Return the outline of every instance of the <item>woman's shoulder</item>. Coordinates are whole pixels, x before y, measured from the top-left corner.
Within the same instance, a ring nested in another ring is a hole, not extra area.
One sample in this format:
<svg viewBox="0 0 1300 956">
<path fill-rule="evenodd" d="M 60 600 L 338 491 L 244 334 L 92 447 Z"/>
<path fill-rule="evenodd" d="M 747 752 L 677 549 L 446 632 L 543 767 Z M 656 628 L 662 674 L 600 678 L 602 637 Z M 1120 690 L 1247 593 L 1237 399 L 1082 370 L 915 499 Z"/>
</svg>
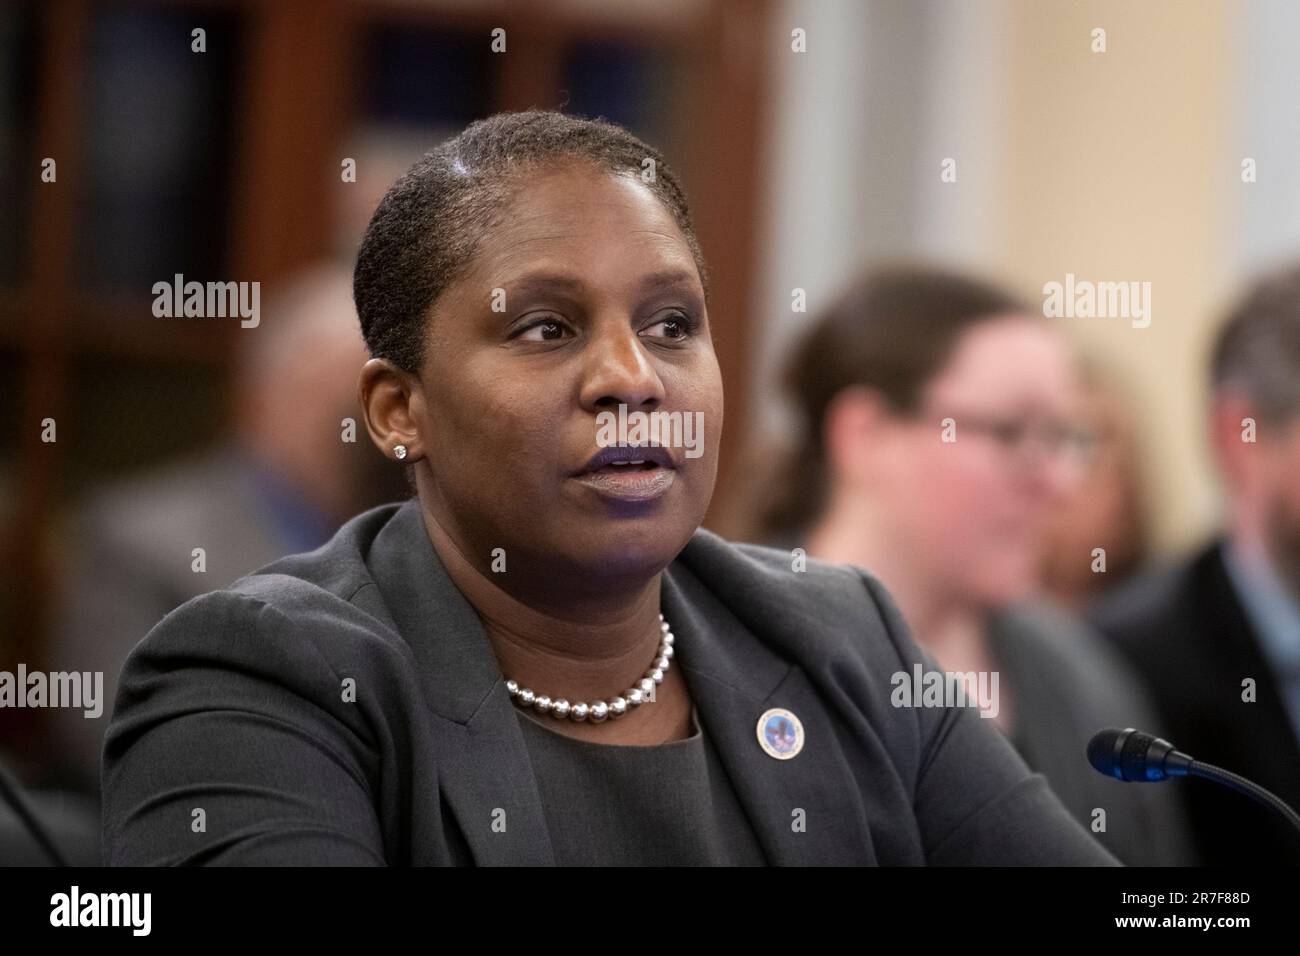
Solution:
<svg viewBox="0 0 1300 956">
<path fill-rule="evenodd" d="M 328 604 L 335 600 L 349 602 L 366 586 L 373 583 L 369 561 L 373 544 L 384 530 L 403 509 L 403 503 L 389 503 L 363 511 L 343 523 L 328 541 L 313 550 L 280 557 L 239 578 L 223 590 L 270 603 L 291 606 L 315 603 Z"/>
<path fill-rule="evenodd" d="M 864 586 L 864 579 L 872 579 L 870 573 L 854 566 L 829 564 L 809 557 L 802 548 L 787 548 L 728 540 L 713 532 L 700 527 L 677 559 L 698 573 L 742 582 L 750 587 L 759 586 L 773 589 L 788 597 L 806 598 L 853 594 L 856 598 Z"/>
<path fill-rule="evenodd" d="M 1059 708 L 1068 704 L 1088 721 L 1104 719 L 1114 723 L 1121 720 L 1150 722 L 1152 711 L 1148 688 L 1123 655 L 1085 621 L 1052 602 L 1040 598 L 1019 602 L 1004 609 L 992 618 L 990 633 L 996 652 L 1014 672 L 1034 681 L 1043 697 Z"/>
<path fill-rule="evenodd" d="M 358 551 L 382 513 L 366 512 L 344 525 L 330 542 L 313 552 L 282 558 L 222 588 L 194 597 L 164 616 L 134 648 L 124 663 L 103 750 L 104 848 L 108 862 L 193 862 L 221 858 L 275 861 L 323 859 L 352 863 L 384 862 L 384 851 L 374 818 L 374 796 L 386 767 L 393 764 L 394 727 L 419 708 L 419 689 L 409 652 L 390 629 L 357 599 L 367 593 L 364 556 Z M 218 829 L 216 838 L 191 842 L 190 819 L 201 810 Z"/>
<path fill-rule="evenodd" d="M 319 655 L 323 649 L 372 639 L 395 644 L 391 619 L 377 595 L 368 594 L 374 586 L 366 560 L 368 546 L 400 505 L 390 504 L 365 511 L 344 523 L 329 541 L 312 551 L 283 556 L 235 580 L 227 586 L 195 596 L 167 613 L 137 645 L 136 651 L 157 655 L 200 652 L 213 658 L 238 654 L 245 640 L 273 639 L 278 653 Z"/>
<path fill-rule="evenodd" d="M 792 652 L 829 663 L 849 657 L 861 659 L 873 667 L 910 665 L 918 654 L 895 603 L 879 579 L 868 570 L 850 565 L 836 565 L 809 558 L 801 548 L 783 549 L 765 545 L 727 541 L 715 533 L 700 528 L 673 565 L 686 571 L 759 636 L 786 645 Z"/>
</svg>

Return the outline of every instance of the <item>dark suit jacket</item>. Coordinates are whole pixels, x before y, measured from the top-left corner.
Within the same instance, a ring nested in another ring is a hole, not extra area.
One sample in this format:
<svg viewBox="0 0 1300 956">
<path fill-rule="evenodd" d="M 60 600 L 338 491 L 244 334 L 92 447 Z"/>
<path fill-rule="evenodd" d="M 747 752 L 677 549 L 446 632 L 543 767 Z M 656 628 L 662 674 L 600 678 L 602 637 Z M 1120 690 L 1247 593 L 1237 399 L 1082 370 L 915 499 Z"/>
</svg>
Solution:
<svg viewBox="0 0 1300 956">
<path fill-rule="evenodd" d="M 1152 730 L 1195 758 L 1239 773 L 1270 790 L 1295 807 L 1300 807 L 1300 747 L 1257 637 L 1236 594 L 1223 561 L 1222 541 L 1216 541 L 1185 566 L 1141 578 L 1100 601 L 1089 614 L 1092 623 L 1132 659 L 1154 694 L 1160 720 Z M 1300 863 L 1300 836 L 1280 815 L 1219 784 L 1193 779 L 1176 782 L 1186 789 L 1185 801 L 1203 865 Z M 1242 702 L 1242 679 L 1249 677 L 1256 680 L 1257 701 Z"/>
<path fill-rule="evenodd" d="M 1183 866 L 1196 862 L 1183 802 L 1185 791 L 1178 780 L 1145 785 L 1123 782 L 1096 772 L 1085 758 L 1087 743 L 1100 730 L 1111 727 L 1150 727 L 1156 722 L 1151 694 L 1140 684 L 1133 666 L 1104 638 L 1049 602 L 1033 599 L 991 614 L 989 637 L 1004 692 L 1009 694 L 1012 707 L 1011 741 L 1030 768 L 1043 774 L 1074 818 L 1089 826 L 1098 807 L 1106 810 L 1106 829 L 1095 837 L 1121 861 L 1130 866 Z"/>
<path fill-rule="evenodd" d="M 315 552 L 281 559 L 225 589 L 192 599 L 162 620 L 133 651 L 124 668 L 104 753 L 104 851 L 107 863 L 552 864 L 552 845 L 518 718 L 479 618 L 443 571 L 414 499 L 362 512 Z M 1032 774 L 1000 733 L 972 708 L 894 708 L 890 676 L 924 660 L 879 582 L 859 570 L 810 564 L 806 572 L 792 572 L 787 554 L 753 546 L 734 546 L 701 529 L 663 575 L 662 608 L 677 637 L 677 663 L 769 862 L 784 864 L 1115 864 L 1115 860 L 1066 812 L 1040 775 Z M 756 721 L 771 706 L 792 710 L 805 726 L 806 746 L 793 760 L 774 760 L 758 745 Z M 346 680 L 355 681 L 355 702 L 344 700 Z M 807 828 L 793 826 L 801 808 Z"/>
</svg>

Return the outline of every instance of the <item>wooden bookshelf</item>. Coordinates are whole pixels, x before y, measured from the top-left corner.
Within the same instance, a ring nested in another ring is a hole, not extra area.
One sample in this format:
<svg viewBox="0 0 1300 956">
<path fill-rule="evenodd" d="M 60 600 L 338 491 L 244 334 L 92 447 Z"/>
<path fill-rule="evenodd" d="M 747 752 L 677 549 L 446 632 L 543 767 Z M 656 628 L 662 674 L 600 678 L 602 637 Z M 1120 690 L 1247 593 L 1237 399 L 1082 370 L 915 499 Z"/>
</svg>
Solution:
<svg viewBox="0 0 1300 956">
<path fill-rule="evenodd" d="M 3 385 L 7 420 L 0 449 L 10 499 L 0 513 L 0 569 L 11 588 L 0 608 L 1 668 L 36 658 L 47 635 L 52 568 L 52 524 L 75 490 L 114 476 L 111 463 L 89 464 L 78 451 L 76 410 L 109 401 L 137 375 L 184 382 L 187 368 L 202 382 L 223 381 L 237 332 L 151 321 L 147 290 L 131 286 L 87 287 L 86 217 L 96 214 L 89 133 L 106 107 L 92 110 L 96 32 L 115 17 L 149 25 L 155 17 L 227 24 L 236 44 L 232 71 L 217 95 L 231 146 L 220 167 L 230 178 L 224 221 L 194 226 L 222 231 L 222 274 L 271 281 L 331 252 L 339 161 L 350 136 L 366 118 L 375 36 L 386 30 L 444 33 L 488 42 L 492 28 L 506 28 L 510 52 L 494 58 L 481 100 L 487 112 L 535 107 L 573 109 L 569 68 L 575 50 L 636 49 L 671 68 L 676 97 L 662 118 L 662 146 L 684 179 L 713 277 L 711 316 L 728 396 L 719 496 L 726 494 L 744 434 L 762 103 L 761 45 L 767 41 L 770 0 L 682 0 L 658 3 L 524 2 L 475 3 L 368 0 L 42 0 L 11 4 L 5 13 L 31 48 L 22 58 L 22 101 L 31 129 L 20 130 L 19 261 L 17 281 L 0 284 L 0 370 L 12 373 Z M 59 421 L 59 441 L 42 443 L 39 422 L 49 416 Z M 57 158 L 58 183 L 40 182 L 41 158 Z M 205 387 L 198 402 L 222 401 Z"/>
</svg>

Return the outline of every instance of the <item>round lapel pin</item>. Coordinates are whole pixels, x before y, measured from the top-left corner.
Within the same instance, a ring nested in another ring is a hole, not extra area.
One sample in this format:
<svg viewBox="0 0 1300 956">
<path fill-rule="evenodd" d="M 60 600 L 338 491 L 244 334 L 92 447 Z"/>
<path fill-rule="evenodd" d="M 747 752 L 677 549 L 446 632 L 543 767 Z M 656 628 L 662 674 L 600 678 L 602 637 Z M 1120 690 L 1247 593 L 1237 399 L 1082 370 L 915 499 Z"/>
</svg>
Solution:
<svg viewBox="0 0 1300 956">
<path fill-rule="evenodd" d="M 804 730 L 800 721 L 791 711 L 780 708 L 768 709 L 759 719 L 757 726 L 757 735 L 760 745 L 769 756 L 782 760 L 791 759 L 801 751 L 804 743 Z"/>
</svg>

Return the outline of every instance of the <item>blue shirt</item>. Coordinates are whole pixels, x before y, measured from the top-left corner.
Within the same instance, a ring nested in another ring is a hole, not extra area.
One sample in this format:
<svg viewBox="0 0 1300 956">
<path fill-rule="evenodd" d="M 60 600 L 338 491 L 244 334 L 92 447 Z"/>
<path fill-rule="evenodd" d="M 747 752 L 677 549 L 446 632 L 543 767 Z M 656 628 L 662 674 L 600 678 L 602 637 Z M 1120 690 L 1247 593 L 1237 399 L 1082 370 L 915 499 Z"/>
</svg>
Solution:
<svg viewBox="0 0 1300 956">
<path fill-rule="evenodd" d="M 1265 657 L 1275 673 L 1284 704 L 1296 733 L 1300 740 L 1300 600 L 1285 584 L 1269 560 L 1244 553 L 1230 538 L 1224 547 L 1224 562 L 1229 576 L 1251 623 L 1260 640 Z"/>
<path fill-rule="evenodd" d="M 301 490 L 292 486 L 247 448 L 237 444 L 231 451 L 242 467 L 244 480 L 248 486 L 272 537 L 278 542 L 284 554 L 290 554 L 311 551 L 328 541 L 336 529 L 322 512 L 312 504 Z"/>
</svg>

